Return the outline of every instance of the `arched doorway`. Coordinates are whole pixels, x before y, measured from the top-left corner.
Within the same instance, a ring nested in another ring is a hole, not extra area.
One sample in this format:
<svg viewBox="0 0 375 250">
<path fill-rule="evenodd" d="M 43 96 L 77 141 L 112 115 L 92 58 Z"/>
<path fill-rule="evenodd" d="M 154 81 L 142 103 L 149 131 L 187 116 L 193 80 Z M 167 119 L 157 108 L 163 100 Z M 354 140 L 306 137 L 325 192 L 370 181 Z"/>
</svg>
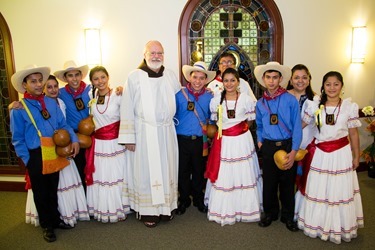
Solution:
<svg viewBox="0 0 375 250">
<path fill-rule="evenodd" d="M 18 94 L 12 85 L 10 80 L 15 71 L 13 52 L 12 40 L 9 28 L 2 14 L 0 12 L 0 90 L 0 100 L 1 104 L 0 115 L 0 176 L 24 175 L 25 171 L 25 168 L 20 160 L 16 155 L 14 148 L 11 142 L 10 121 L 8 106 L 12 101 L 18 100 Z M 15 183 L 11 181 L 0 181 L 0 190 L 20 190 L 24 189 L 24 183 L 20 182 Z"/>
</svg>

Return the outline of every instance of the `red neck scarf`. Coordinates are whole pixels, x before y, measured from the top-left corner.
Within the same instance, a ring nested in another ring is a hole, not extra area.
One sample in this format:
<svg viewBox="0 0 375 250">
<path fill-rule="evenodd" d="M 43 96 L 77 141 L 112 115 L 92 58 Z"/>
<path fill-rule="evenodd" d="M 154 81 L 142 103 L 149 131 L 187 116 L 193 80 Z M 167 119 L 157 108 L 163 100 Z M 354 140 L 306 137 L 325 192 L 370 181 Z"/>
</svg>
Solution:
<svg viewBox="0 0 375 250">
<path fill-rule="evenodd" d="M 277 97 L 287 92 L 286 89 L 285 89 L 280 86 L 279 87 L 275 92 L 275 93 L 271 95 L 267 90 L 265 92 L 264 90 L 263 97 L 264 99 L 269 100 L 275 99 Z"/>
<path fill-rule="evenodd" d="M 217 74 L 216 78 L 215 76 L 215 80 L 220 81 L 218 82 L 222 82 L 222 78 L 220 74 Z"/>
<path fill-rule="evenodd" d="M 186 86 L 186 87 L 190 94 L 191 93 L 193 95 L 194 95 L 196 101 L 198 101 L 199 96 L 205 93 L 206 89 L 204 87 L 198 92 L 196 92 L 192 89 L 191 84 L 192 83 L 188 83 Z"/>
<path fill-rule="evenodd" d="M 82 81 L 81 81 L 77 91 L 73 91 L 69 86 L 67 83 L 65 86 L 65 88 L 68 93 L 74 96 L 72 97 L 75 98 L 79 95 L 82 94 L 86 87 L 86 84 Z"/>
<path fill-rule="evenodd" d="M 27 99 L 32 100 L 36 100 L 41 104 L 42 110 L 46 110 L 46 106 L 44 100 L 44 96 L 43 94 L 38 96 L 34 96 L 30 94 L 27 92 L 24 93 L 24 98 Z"/>
</svg>

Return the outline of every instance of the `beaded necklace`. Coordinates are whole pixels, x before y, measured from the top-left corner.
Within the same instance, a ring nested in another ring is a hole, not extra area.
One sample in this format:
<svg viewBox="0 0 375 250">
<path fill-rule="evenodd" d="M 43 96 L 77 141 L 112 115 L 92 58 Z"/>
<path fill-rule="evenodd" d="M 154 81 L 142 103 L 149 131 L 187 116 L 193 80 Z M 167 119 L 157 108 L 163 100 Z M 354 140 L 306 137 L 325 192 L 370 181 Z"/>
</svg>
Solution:
<svg viewBox="0 0 375 250">
<path fill-rule="evenodd" d="M 227 104 L 227 100 L 225 96 L 225 101 L 227 113 L 227 117 L 230 119 L 234 119 L 235 117 L 236 107 L 238 99 L 238 92 L 236 92 L 237 96 L 236 94 L 235 106 L 234 104 L 234 109 L 230 110 L 229 111 Z"/>
<path fill-rule="evenodd" d="M 326 124 L 329 125 L 335 125 L 336 122 L 338 118 L 341 108 L 341 98 L 340 98 L 338 103 L 335 108 L 332 114 L 327 114 L 326 107 L 325 105 L 324 107 L 326 115 Z M 335 113 L 337 108 L 338 108 L 338 112 L 335 120 Z"/>
<path fill-rule="evenodd" d="M 97 111 L 101 114 L 104 114 L 108 108 L 110 100 L 111 93 L 110 95 L 111 89 L 110 89 L 103 95 L 99 95 L 99 93 L 98 91 L 97 98 L 96 107 Z M 98 106 L 99 105 L 97 104 L 102 105 L 105 103 L 105 96 L 109 93 L 108 101 L 104 110 L 103 112 L 99 111 Z"/>
</svg>

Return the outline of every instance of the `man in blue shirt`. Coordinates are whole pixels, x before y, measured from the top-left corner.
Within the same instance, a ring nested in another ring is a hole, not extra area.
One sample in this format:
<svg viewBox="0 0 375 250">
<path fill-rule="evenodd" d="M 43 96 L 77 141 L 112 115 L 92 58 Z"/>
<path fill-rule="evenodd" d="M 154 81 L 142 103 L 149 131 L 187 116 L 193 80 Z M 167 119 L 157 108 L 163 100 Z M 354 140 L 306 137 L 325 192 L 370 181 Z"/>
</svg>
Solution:
<svg viewBox="0 0 375 250">
<path fill-rule="evenodd" d="M 263 203 L 265 215 L 259 223 L 260 227 L 268 227 L 271 223 L 279 218 L 279 197 L 281 202 L 281 220 L 290 231 L 298 231 L 297 224 L 293 221 L 294 213 L 294 197 L 295 191 L 294 187 L 296 174 L 296 168 L 293 163 L 301 142 L 302 136 L 302 128 L 298 101 L 295 97 L 287 92 L 285 88 L 291 76 L 291 71 L 288 67 L 281 65 L 277 62 L 270 62 L 265 65 L 260 65 L 255 68 L 254 73 L 256 78 L 261 85 L 266 88 L 262 97 L 258 101 L 256 107 L 256 118 L 258 146 L 261 152 L 262 157 L 263 185 Z M 274 153 L 281 149 L 287 152 L 283 169 L 279 169 L 276 165 L 274 159 Z"/>
<path fill-rule="evenodd" d="M 63 100 L 66 106 L 66 119 L 68 124 L 73 128 L 75 132 L 78 132 L 78 125 L 81 120 L 89 116 L 89 111 L 88 104 L 90 100 L 89 91 L 92 89 L 90 85 L 82 81 L 86 76 L 89 70 L 89 66 L 85 65 L 78 67 L 74 61 L 67 61 L 64 65 L 64 69 L 54 72 L 54 75 L 61 81 L 67 83 L 65 86 L 60 89 L 59 94 L 59 98 Z M 81 178 L 82 184 L 86 193 L 86 186 L 84 169 L 86 164 L 85 149 L 81 148 L 79 152 L 74 159 L 76 165 Z"/>
<path fill-rule="evenodd" d="M 68 131 L 72 142 L 73 151 L 72 152 L 73 157 L 78 153 L 79 149 L 78 139 L 73 131 L 67 124 L 61 110 L 58 106 L 56 100 L 50 98 L 43 95 L 44 84 L 48 78 L 50 71 L 49 67 L 42 67 L 30 66 L 22 70 L 18 71 L 12 76 L 11 80 L 14 87 L 19 93 L 24 94 L 24 102 L 26 107 L 19 109 L 11 109 L 10 114 L 10 129 L 12 133 L 12 140 L 17 156 L 20 157 L 27 169 L 30 179 L 36 208 L 38 213 L 40 225 L 43 229 L 43 238 L 48 242 L 52 242 L 56 240 L 56 236 L 54 232 L 54 228 L 71 229 L 70 225 L 64 223 L 60 218 L 60 214 L 58 210 L 58 204 L 57 191 L 59 179 L 59 172 L 44 175 L 42 170 L 43 162 L 41 147 L 40 136 L 47 137 L 52 137 L 55 131 L 62 128 Z M 37 134 L 39 129 L 41 135 Z M 27 111 L 31 112 L 28 115 Z"/>
<path fill-rule="evenodd" d="M 206 213 L 208 208 L 204 205 L 204 195 L 203 191 L 205 182 L 204 175 L 206 158 L 203 154 L 203 150 L 208 150 L 207 145 L 207 139 L 202 130 L 204 125 L 206 125 L 210 118 L 210 111 L 209 106 L 213 95 L 205 89 L 205 85 L 214 79 L 216 73 L 213 71 L 208 71 L 205 63 L 200 61 L 191 66 L 185 64 L 182 69 L 183 75 L 189 83 L 176 94 L 176 112 L 175 116 L 176 124 L 176 128 L 179 150 L 179 172 L 178 181 L 179 203 L 176 214 L 181 215 L 185 213 L 186 209 L 191 203 L 190 195 L 193 195 L 193 203 L 201 212 Z"/>
</svg>

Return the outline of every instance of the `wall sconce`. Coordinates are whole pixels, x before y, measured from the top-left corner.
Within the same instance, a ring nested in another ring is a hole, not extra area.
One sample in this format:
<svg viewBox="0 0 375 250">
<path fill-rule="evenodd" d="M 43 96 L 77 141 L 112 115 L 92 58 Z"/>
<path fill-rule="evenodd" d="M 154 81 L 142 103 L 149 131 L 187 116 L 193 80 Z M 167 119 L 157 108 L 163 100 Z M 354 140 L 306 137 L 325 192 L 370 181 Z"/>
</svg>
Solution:
<svg viewBox="0 0 375 250">
<path fill-rule="evenodd" d="M 352 32 L 352 46 L 351 63 L 364 63 L 366 51 L 367 35 L 367 28 L 364 26 L 360 27 L 353 27 Z"/>
<path fill-rule="evenodd" d="M 89 28 L 84 30 L 85 34 L 86 57 L 86 63 L 91 67 L 99 65 L 101 65 L 102 61 L 101 52 L 101 44 L 100 33 L 100 29 L 93 28 Z"/>
</svg>

